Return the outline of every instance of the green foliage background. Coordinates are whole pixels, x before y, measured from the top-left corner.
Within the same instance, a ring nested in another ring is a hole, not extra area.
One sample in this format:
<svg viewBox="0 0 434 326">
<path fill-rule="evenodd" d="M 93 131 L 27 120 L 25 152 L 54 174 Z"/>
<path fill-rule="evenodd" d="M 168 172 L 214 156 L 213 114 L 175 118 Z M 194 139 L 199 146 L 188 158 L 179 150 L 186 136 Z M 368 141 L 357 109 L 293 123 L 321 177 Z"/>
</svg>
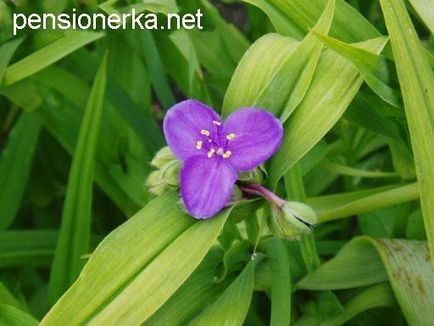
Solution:
<svg viewBox="0 0 434 326">
<path fill-rule="evenodd" d="M 345 325 L 434 325 L 434 271 L 431 255 L 434 249 L 434 2 L 430 0 L 253 0 L 197 1 L 185 0 L 101 1 L 0 0 L 0 324 L 9 325 L 138 325 Z M 242 106 L 259 106 L 271 111 L 284 122 L 285 136 L 281 150 L 265 165 L 265 185 L 284 198 L 308 203 L 318 212 L 320 223 L 312 233 L 288 242 L 274 237 L 268 228 L 269 206 L 260 200 L 243 202 L 225 210 L 210 220 L 198 222 L 184 213 L 175 190 L 154 198 L 143 183 L 154 169 L 150 163 L 156 152 L 165 145 L 160 126 L 166 109 L 184 98 L 194 98 L 208 104 L 225 116 Z M 204 12 L 205 29 L 186 31 L 25 31 L 12 38 L 12 13 L 71 12 L 73 7 L 82 12 L 124 13 L 134 8 L 158 13 L 162 20 L 168 12 Z"/>
</svg>

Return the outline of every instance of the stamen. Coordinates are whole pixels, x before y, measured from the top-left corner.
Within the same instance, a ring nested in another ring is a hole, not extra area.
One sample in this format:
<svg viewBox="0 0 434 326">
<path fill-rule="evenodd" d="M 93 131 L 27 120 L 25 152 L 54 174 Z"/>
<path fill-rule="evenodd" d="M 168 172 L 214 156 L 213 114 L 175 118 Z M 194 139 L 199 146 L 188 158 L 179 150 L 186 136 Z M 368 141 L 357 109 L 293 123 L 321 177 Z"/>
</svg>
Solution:
<svg viewBox="0 0 434 326">
<path fill-rule="evenodd" d="M 212 121 L 213 124 L 219 126 L 221 126 L 221 122 L 217 121 L 213 120 L 215 121 Z"/>
<path fill-rule="evenodd" d="M 215 149 L 211 149 L 208 153 L 208 155 L 207 153 L 208 158 L 212 158 L 215 152 Z"/>
<path fill-rule="evenodd" d="M 210 136 L 210 132 L 208 130 L 204 129 L 202 129 L 201 132 L 201 134 L 206 136 Z"/>
<path fill-rule="evenodd" d="M 223 158 L 227 159 L 228 158 L 232 155 L 232 152 L 231 151 L 227 151 L 223 154 Z"/>
<path fill-rule="evenodd" d="M 230 133 L 226 136 L 227 140 L 231 140 L 235 138 L 237 136 L 233 133 Z"/>
<path fill-rule="evenodd" d="M 202 149 L 203 141 L 197 141 L 197 145 L 196 146 L 197 150 L 201 150 Z"/>
</svg>

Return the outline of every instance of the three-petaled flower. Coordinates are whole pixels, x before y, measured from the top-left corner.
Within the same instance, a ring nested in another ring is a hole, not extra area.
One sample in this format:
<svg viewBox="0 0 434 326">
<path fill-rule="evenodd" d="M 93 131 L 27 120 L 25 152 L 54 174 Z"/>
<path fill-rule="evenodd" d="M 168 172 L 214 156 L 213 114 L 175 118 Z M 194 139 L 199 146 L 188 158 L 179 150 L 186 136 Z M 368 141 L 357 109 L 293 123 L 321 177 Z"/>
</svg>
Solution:
<svg viewBox="0 0 434 326">
<path fill-rule="evenodd" d="M 272 156 L 279 148 L 282 140 L 283 130 L 281 122 L 269 112 L 255 108 L 241 108 L 230 115 L 225 121 L 211 108 L 195 100 L 186 100 L 175 105 L 166 114 L 163 127 L 166 140 L 175 157 L 183 162 L 180 174 L 181 197 L 188 212 L 194 217 L 199 219 L 208 218 L 219 212 L 230 200 L 237 177 L 237 172 L 245 172 L 255 168 Z"/>
</svg>

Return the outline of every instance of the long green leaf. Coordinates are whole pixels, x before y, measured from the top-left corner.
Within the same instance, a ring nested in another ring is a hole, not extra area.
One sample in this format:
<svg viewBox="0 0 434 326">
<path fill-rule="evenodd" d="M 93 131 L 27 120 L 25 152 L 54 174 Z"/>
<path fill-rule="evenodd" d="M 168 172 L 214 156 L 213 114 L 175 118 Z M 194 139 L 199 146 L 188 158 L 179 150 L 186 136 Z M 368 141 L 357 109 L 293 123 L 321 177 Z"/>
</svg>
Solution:
<svg viewBox="0 0 434 326">
<path fill-rule="evenodd" d="M 389 33 L 401 87 L 415 161 L 422 208 L 429 246 L 434 254 L 434 125 L 434 76 L 425 53 L 402 0 L 381 0 L 380 3 L 382 7 L 387 29 Z"/>
<path fill-rule="evenodd" d="M 105 56 L 96 77 L 86 108 L 70 172 L 67 191 L 64 205 L 60 230 L 50 278 L 49 296 L 51 301 L 55 302 L 77 277 L 84 263 L 81 256 L 87 253 L 90 235 L 91 218 L 92 196 L 96 147 L 102 113 L 106 83 L 106 74 L 107 56 Z"/>
<path fill-rule="evenodd" d="M 8 305 L 4 304 L 0 304 L 0 325 L 11 326 L 34 326 L 38 325 L 38 321 L 33 317 L 27 313 L 15 307 Z"/>
<path fill-rule="evenodd" d="M 321 17 L 310 33 L 305 37 L 291 56 L 284 62 L 279 70 L 273 77 L 269 85 L 260 93 L 253 106 L 263 107 L 281 116 L 281 121 L 284 123 L 300 103 L 309 87 L 319 60 L 323 45 L 318 42 L 312 33 L 314 31 L 324 33 L 328 33 L 331 25 L 335 8 L 335 0 L 330 0 Z"/>
<path fill-rule="evenodd" d="M 370 285 L 387 281 L 387 274 L 382 264 L 381 260 L 376 251 L 371 244 L 361 239 L 350 241 L 332 260 L 331 260 L 306 276 L 297 283 L 297 288 L 311 290 L 335 290 L 352 288 Z"/>
<path fill-rule="evenodd" d="M 407 320 L 410 325 L 431 325 L 434 320 L 434 312 L 432 308 L 434 304 L 434 272 L 427 242 L 390 239 L 376 239 L 368 237 L 359 237 L 348 243 L 337 256 L 300 281 L 298 287 L 315 290 L 324 289 L 349 288 L 384 281 L 385 272 L 397 299 L 397 300 Z M 381 264 L 384 272 L 379 271 Z M 362 275 L 364 270 L 367 275 Z"/>
<path fill-rule="evenodd" d="M 416 11 L 427 27 L 428 27 L 432 34 L 434 34 L 434 6 L 431 0 L 409 0 L 410 3 Z"/>
<path fill-rule="evenodd" d="M 8 67 L 5 73 L 4 80 L 5 85 L 9 85 L 21 80 L 39 71 L 56 62 L 76 50 L 104 36 L 104 33 L 77 31 L 70 31 L 63 37 L 35 52 L 31 54 L 27 57 Z"/>
<path fill-rule="evenodd" d="M 275 73 L 277 73 L 282 66 L 283 62 L 294 53 L 299 43 L 293 39 L 275 34 L 267 34 L 254 43 L 247 51 L 241 60 L 235 71 L 225 96 L 222 113 L 225 117 L 238 108 L 248 105 L 253 105 L 257 97 L 270 83 Z"/>
<path fill-rule="evenodd" d="M 8 227 L 13 222 L 20 207 L 22 198 L 26 188 L 28 178 L 32 165 L 33 157 L 38 141 L 38 137 L 41 125 L 36 115 L 29 113 L 23 113 L 20 117 L 11 131 L 6 146 L 1 153 L 0 160 L 0 230 Z"/>
<path fill-rule="evenodd" d="M 74 324 L 82 323 L 116 325 L 122 320 L 123 323 L 136 324 L 142 323 L 167 301 L 172 294 L 178 289 L 195 269 L 211 247 L 222 229 L 228 214 L 227 210 L 210 220 L 194 223 L 192 218 L 187 216 L 178 207 L 178 198 L 176 194 L 169 193 L 154 200 L 106 238 L 97 248 L 90 258 L 77 281 L 57 303 L 43 320 L 41 325 L 55 325 L 66 322 Z"/>
<path fill-rule="evenodd" d="M 363 78 L 373 91 L 384 100 L 395 107 L 402 107 L 402 100 L 400 91 L 391 86 L 395 81 L 396 77 L 388 68 L 386 59 L 379 55 L 343 42 L 325 35 L 320 34 L 315 31 L 312 32 L 331 49 L 332 49 L 355 64 Z"/>
<path fill-rule="evenodd" d="M 0 268 L 7 268 L 21 266 L 50 267 L 56 244 L 57 235 L 57 231 L 51 231 L 33 230 L 31 231 L 4 231 L 0 232 Z"/>
<path fill-rule="evenodd" d="M 26 309 L 21 302 L 17 300 L 14 296 L 4 284 L 0 282 L 0 304 L 4 304 L 12 306 L 25 311 Z"/>
<path fill-rule="evenodd" d="M 358 91 L 363 81 L 352 63 L 329 50 L 324 52 L 320 59 L 314 78 L 303 100 L 295 112 L 285 125 L 285 133 L 283 142 L 279 152 L 275 155 L 270 164 L 269 185 L 274 187 L 282 176 L 310 150 L 334 125 L 342 115 Z M 384 37 L 359 44 L 360 47 L 375 52 L 380 52 L 386 43 Z"/>
<path fill-rule="evenodd" d="M 12 59 L 13 55 L 23 40 L 22 38 L 18 38 L 5 43 L 4 44 L 0 46 L 0 84 L 1 86 L 3 80 L 4 74 L 6 70 L 10 60 Z"/>
<path fill-rule="evenodd" d="M 218 299 L 209 306 L 197 317 L 188 325 L 194 326 L 204 325 L 217 326 L 238 326 L 242 326 L 249 308 L 253 291 L 254 281 L 254 272 L 255 262 L 251 260 L 241 273 Z"/>
<path fill-rule="evenodd" d="M 357 192 L 326 196 L 308 199 L 307 203 L 313 207 L 318 213 L 320 221 L 324 222 L 350 216 L 368 212 L 381 208 L 398 204 L 411 201 L 418 199 L 419 195 L 418 187 L 416 183 L 408 184 L 409 185 L 390 187 L 384 187 L 371 189 L 364 191 L 357 191 Z"/>
<path fill-rule="evenodd" d="M 396 307 L 396 301 L 389 285 L 385 284 L 378 284 L 363 290 L 344 304 L 345 311 L 343 313 L 324 320 L 320 318 L 306 315 L 302 316 L 295 324 L 295 326 L 306 326 L 315 324 L 322 326 L 329 326 L 344 325 L 354 317 L 361 313 L 370 309 L 382 307 Z"/>
<path fill-rule="evenodd" d="M 189 278 L 162 307 L 150 318 L 143 325 L 153 325 L 157 326 L 161 325 L 174 326 L 181 324 L 185 324 L 196 316 L 198 312 L 202 310 L 211 302 L 218 298 L 232 281 L 232 277 L 228 277 L 222 282 L 215 282 L 215 272 L 221 262 L 222 256 L 222 251 L 219 247 L 211 250 L 207 256 L 198 268 Z"/>
<path fill-rule="evenodd" d="M 318 20 L 326 5 L 328 0 L 311 0 L 309 3 L 309 9 L 306 8 L 306 1 L 302 0 L 293 0 L 289 1 L 283 0 L 244 0 L 245 2 L 250 3 L 262 9 L 269 17 L 279 34 L 295 37 L 300 40 Z M 379 37 L 380 33 L 376 30 L 374 26 L 349 4 L 343 0 L 336 0 L 336 7 L 335 18 L 331 30 L 331 35 L 348 42 L 357 42 Z"/>
<path fill-rule="evenodd" d="M 148 68 L 149 73 L 156 95 L 165 109 L 170 108 L 175 103 L 175 99 L 164 71 L 159 52 L 152 34 L 148 31 L 140 31 L 137 33 L 132 33 L 130 39 L 130 40 L 135 47 L 139 55 L 143 60 Z"/>
<path fill-rule="evenodd" d="M 271 296 L 271 318 L 270 325 L 274 326 L 289 325 L 291 318 L 291 302 L 292 288 L 290 270 L 290 266 L 287 249 L 284 243 L 280 240 L 273 238 L 267 244 L 267 254 L 271 262 L 272 275 Z"/>
</svg>

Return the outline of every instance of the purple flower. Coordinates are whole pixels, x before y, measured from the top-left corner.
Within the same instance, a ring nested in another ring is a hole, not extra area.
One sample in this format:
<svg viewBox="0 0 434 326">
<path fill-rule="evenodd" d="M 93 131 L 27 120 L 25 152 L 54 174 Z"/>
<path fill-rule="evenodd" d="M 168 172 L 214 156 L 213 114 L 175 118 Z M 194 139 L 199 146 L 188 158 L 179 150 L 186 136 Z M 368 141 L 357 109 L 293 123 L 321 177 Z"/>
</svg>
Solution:
<svg viewBox="0 0 434 326">
<path fill-rule="evenodd" d="M 231 114 L 225 121 L 211 108 L 195 100 L 186 100 L 175 105 L 167 113 L 164 120 L 164 134 L 170 148 L 177 159 L 183 161 L 180 177 L 181 194 L 185 207 L 192 216 L 199 219 L 208 218 L 219 212 L 230 200 L 237 177 L 237 172 L 244 172 L 255 168 L 272 156 L 278 149 L 281 143 L 283 131 L 280 121 L 267 111 L 254 108 L 242 108 Z"/>
</svg>

